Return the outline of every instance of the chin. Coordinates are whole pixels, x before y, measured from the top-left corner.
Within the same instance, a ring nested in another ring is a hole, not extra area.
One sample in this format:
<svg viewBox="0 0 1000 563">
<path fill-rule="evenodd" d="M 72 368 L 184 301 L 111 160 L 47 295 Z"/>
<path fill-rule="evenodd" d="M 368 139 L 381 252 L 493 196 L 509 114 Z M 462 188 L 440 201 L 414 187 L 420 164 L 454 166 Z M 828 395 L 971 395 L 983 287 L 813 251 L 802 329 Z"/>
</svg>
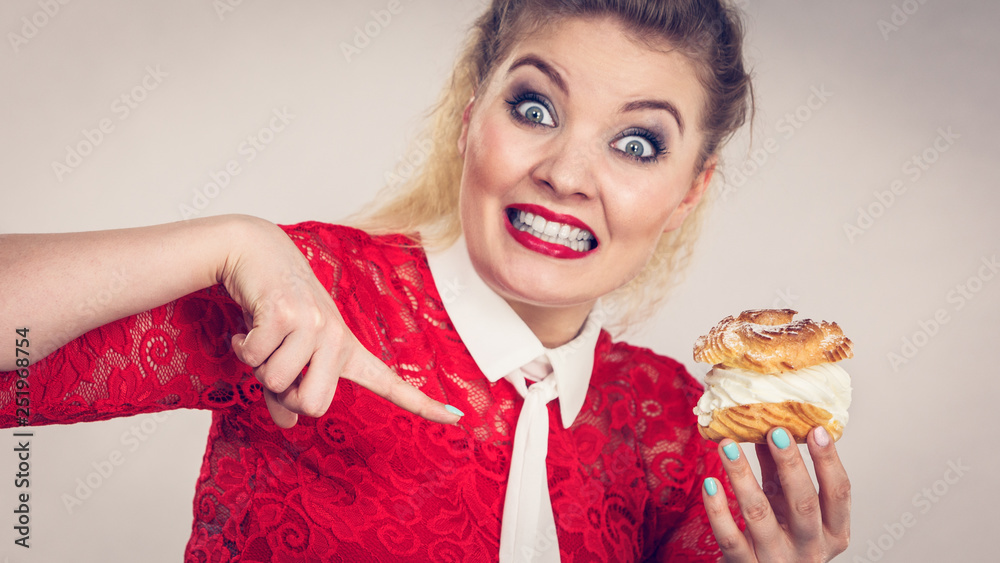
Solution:
<svg viewBox="0 0 1000 563">
<path fill-rule="evenodd" d="M 577 306 L 592 302 L 604 294 L 593 282 L 592 276 L 581 275 L 577 272 L 558 271 L 559 264 L 553 264 L 551 259 L 540 259 L 517 260 L 507 263 L 509 267 L 501 267 L 499 271 L 490 271 L 490 279 L 486 281 L 496 292 L 506 299 L 517 301 L 535 306 L 560 307 Z"/>
<path fill-rule="evenodd" d="M 518 215 L 509 206 L 502 213 L 490 214 L 470 223 L 462 222 L 474 228 L 465 230 L 471 260 L 480 276 L 491 289 L 505 299 L 539 307 L 573 307 L 591 303 L 601 296 L 614 290 L 608 279 L 597 279 L 603 269 L 601 264 L 604 250 L 595 240 L 586 246 L 581 243 L 575 249 L 533 236 L 519 221 Z"/>
</svg>

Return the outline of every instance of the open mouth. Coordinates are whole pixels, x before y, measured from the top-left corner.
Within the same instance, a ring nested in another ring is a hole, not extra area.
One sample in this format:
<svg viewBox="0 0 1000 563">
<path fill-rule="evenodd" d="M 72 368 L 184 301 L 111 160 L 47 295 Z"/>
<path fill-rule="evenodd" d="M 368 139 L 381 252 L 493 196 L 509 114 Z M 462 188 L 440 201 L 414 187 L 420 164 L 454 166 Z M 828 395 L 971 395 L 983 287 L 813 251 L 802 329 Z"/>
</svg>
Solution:
<svg viewBox="0 0 1000 563">
<path fill-rule="evenodd" d="M 526 209 L 510 207 L 505 210 L 510 226 L 518 233 L 524 233 L 518 238 L 523 244 L 527 239 L 523 235 L 529 235 L 539 241 L 556 246 L 551 250 L 556 250 L 560 247 L 579 257 L 599 246 L 596 237 L 586 228 L 580 225 L 548 220 L 538 214 Z M 569 257 L 566 252 L 556 252 L 563 257 Z"/>
</svg>

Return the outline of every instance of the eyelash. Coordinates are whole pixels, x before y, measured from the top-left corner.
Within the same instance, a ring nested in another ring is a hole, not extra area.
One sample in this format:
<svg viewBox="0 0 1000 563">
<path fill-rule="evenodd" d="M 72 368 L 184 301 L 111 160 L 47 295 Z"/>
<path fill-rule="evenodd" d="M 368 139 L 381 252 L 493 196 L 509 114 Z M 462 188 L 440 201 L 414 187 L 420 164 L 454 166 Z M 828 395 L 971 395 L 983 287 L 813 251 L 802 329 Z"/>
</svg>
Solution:
<svg viewBox="0 0 1000 563">
<path fill-rule="evenodd" d="M 645 129 L 633 127 L 622 132 L 613 139 L 612 143 L 627 137 L 634 136 L 643 138 L 653 146 L 653 154 L 649 156 L 634 156 L 619 150 L 625 157 L 641 163 L 654 163 L 662 156 L 669 153 L 665 146 L 665 142 L 659 134 Z M 546 127 L 545 125 L 526 119 L 516 108 L 525 101 L 532 101 L 544 106 L 555 121 L 555 113 L 548 101 L 543 96 L 531 91 L 516 93 L 511 99 L 506 100 L 512 117 L 518 122 L 526 125 Z"/>
<path fill-rule="evenodd" d="M 510 114 L 518 121 L 524 124 L 532 126 L 545 126 L 545 125 L 531 121 L 527 119 L 517 111 L 517 107 L 522 103 L 526 101 L 533 101 L 545 107 L 549 114 L 553 116 L 553 120 L 555 120 L 555 112 L 547 100 L 539 94 L 529 91 L 515 94 L 513 98 L 505 101 L 510 107 Z"/>
<path fill-rule="evenodd" d="M 627 157 L 640 162 L 647 163 L 656 162 L 662 156 L 669 153 L 666 147 L 666 143 L 660 135 L 652 131 L 645 129 L 632 127 L 619 134 L 612 142 L 613 143 L 624 138 L 633 136 L 643 138 L 651 144 L 653 149 L 653 154 L 649 156 L 642 156 L 638 157 L 623 152 Z"/>
</svg>

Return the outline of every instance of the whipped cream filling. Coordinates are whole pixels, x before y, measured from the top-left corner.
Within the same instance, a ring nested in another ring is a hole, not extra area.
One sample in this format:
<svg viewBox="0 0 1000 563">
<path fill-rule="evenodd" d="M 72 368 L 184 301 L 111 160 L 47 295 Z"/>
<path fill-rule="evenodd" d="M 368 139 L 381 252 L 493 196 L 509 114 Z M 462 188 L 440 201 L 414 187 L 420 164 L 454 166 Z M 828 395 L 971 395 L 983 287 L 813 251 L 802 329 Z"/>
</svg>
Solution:
<svg viewBox="0 0 1000 563">
<path fill-rule="evenodd" d="M 509 209 L 508 216 L 513 226 L 520 231 L 525 231 L 534 236 L 548 242 L 566 246 L 575 251 L 586 252 L 593 247 L 595 240 L 593 234 L 586 230 L 553 221 L 548 221 L 540 216 L 521 210 Z"/>
<path fill-rule="evenodd" d="M 789 401 L 809 403 L 827 410 L 835 420 L 846 426 L 851 398 L 851 383 L 849 374 L 841 367 L 833 363 L 825 363 L 807 368 L 786 372 L 779 375 L 767 375 L 737 368 L 727 368 L 713 367 L 705 377 L 706 390 L 694 410 L 700 426 L 710 425 L 712 410 L 757 403 L 779 403 Z"/>
</svg>

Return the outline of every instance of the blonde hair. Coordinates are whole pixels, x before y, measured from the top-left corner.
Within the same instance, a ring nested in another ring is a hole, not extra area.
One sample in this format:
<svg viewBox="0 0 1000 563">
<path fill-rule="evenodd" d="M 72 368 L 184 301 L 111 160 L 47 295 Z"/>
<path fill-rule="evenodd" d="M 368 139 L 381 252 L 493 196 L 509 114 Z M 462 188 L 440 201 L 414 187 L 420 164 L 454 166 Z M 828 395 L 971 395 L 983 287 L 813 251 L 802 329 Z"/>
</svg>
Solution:
<svg viewBox="0 0 1000 563">
<path fill-rule="evenodd" d="M 742 45 L 744 33 L 738 11 L 723 0 L 494 0 L 488 10 L 475 22 L 449 80 L 431 114 L 428 139 L 430 147 L 422 168 L 400 185 L 385 187 L 370 206 L 349 220 L 351 224 L 374 234 L 404 233 L 426 248 L 443 248 L 455 242 L 462 232 L 459 209 L 459 194 L 463 164 L 458 148 L 464 110 L 473 94 L 482 86 L 519 38 L 546 23 L 569 17 L 615 16 L 631 33 L 650 42 L 665 41 L 695 61 L 707 99 L 700 125 L 706 139 L 701 151 L 699 167 L 718 152 L 752 112 L 753 96 L 749 73 L 744 68 Z M 601 301 L 624 328 L 649 317 L 679 279 L 679 275 L 689 261 L 706 207 L 704 201 L 689 215 L 680 228 L 662 235 L 649 262 L 636 277 Z"/>
</svg>

